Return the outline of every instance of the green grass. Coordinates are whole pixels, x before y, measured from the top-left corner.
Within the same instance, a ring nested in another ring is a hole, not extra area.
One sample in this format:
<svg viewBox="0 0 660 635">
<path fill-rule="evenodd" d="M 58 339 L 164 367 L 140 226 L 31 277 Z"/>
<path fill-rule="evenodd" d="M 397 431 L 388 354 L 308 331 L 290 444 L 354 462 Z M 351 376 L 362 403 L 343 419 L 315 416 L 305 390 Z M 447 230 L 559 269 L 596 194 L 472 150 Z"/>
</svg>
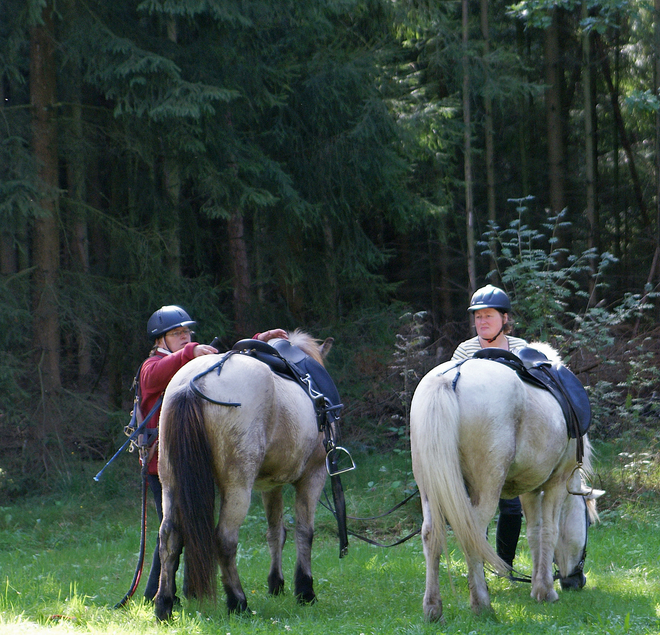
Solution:
<svg viewBox="0 0 660 635">
<path fill-rule="evenodd" d="M 186 602 L 168 625 L 157 623 L 151 607 L 140 600 L 144 581 L 126 610 L 112 609 L 128 589 L 135 566 L 139 541 L 139 492 L 136 471 L 121 465 L 99 485 L 91 481 L 99 466 L 83 466 L 75 486 L 47 499 L 40 498 L 0 507 L 0 635 L 23 633 L 149 634 L 154 633 L 244 634 L 261 633 L 339 634 L 540 633 L 660 633 L 660 499 L 655 488 L 657 466 L 619 457 L 620 449 L 613 445 L 600 447 L 597 481 L 609 491 L 601 501 L 602 522 L 591 529 L 586 570 L 589 585 L 580 592 L 560 593 L 560 601 L 546 606 L 529 598 L 529 584 L 516 584 L 488 576 L 494 615 L 477 617 L 470 612 L 463 556 L 451 540 L 451 563 L 455 592 L 451 590 L 444 563 L 440 572 L 446 624 L 426 624 L 421 611 L 425 569 L 420 537 L 389 549 L 375 548 L 352 537 L 348 556 L 339 560 L 334 521 L 328 510 L 319 507 L 313 564 L 318 603 L 300 607 L 291 595 L 290 583 L 295 555 L 291 532 L 285 550 L 286 595 L 274 599 L 267 594 L 268 553 L 264 543 L 265 519 L 257 496 L 240 536 L 239 569 L 251 609 L 250 616 L 227 616 L 223 596 L 217 605 Z M 403 498 L 413 483 L 406 452 L 355 456 L 358 468 L 343 478 L 350 515 L 366 516 L 384 511 Z M 417 499 L 395 514 L 374 522 L 349 521 L 350 528 L 387 542 L 410 531 L 421 519 Z M 528 574 L 532 568 L 525 540 L 521 539 L 516 567 Z M 148 561 L 155 541 L 155 514 L 150 509 Z M 292 523 L 290 498 L 287 522 Z"/>
</svg>

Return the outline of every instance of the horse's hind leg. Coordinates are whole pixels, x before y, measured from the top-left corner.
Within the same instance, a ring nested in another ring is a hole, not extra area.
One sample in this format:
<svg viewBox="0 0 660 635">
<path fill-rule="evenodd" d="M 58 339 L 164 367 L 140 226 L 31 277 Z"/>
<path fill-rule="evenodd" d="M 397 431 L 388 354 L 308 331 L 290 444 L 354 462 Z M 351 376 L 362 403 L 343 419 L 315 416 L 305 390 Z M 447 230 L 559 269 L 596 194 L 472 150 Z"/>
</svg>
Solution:
<svg viewBox="0 0 660 635">
<path fill-rule="evenodd" d="M 179 565 L 180 556 L 183 548 L 183 542 L 181 533 L 172 520 L 172 514 L 170 506 L 164 499 L 168 495 L 165 489 L 163 493 L 164 501 L 164 515 L 159 532 L 159 552 L 161 564 L 159 587 L 155 600 L 155 614 L 159 620 L 165 620 L 171 617 L 175 599 L 175 578 Z"/>
<path fill-rule="evenodd" d="M 246 597 L 239 578 L 236 564 L 239 530 L 249 510 L 251 494 L 251 488 L 247 486 L 221 492 L 221 505 L 218 524 L 216 530 L 219 552 L 219 561 L 221 570 L 223 586 L 226 593 L 229 613 L 246 611 L 248 607 Z"/>
<path fill-rule="evenodd" d="M 426 618 L 430 621 L 437 621 L 443 619 L 443 607 L 439 587 L 439 561 L 441 548 L 437 538 L 433 531 L 428 499 L 424 494 L 422 498 L 423 516 L 424 518 L 421 533 L 424 553 L 426 564 L 426 583 L 425 592 L 423 600 L 423 611 Z M 444 531 L 444 528 L 439 528 L 440 532 Z"/>
<path fill-rule="evenodd" d="M 282 570 L 282 552 L 286 537 L 286 530 L 283 523 L 283 510 L 282 487 L 261 494 L 268 522 L 267 539 L 271 557 L 271 566 L 268 578 L 268 584 L 269 594 L 278 595 L 284 590 L 284 580 Z"/>
<path fill-rule="evenodd" d="M 295 537 L 297 556 L 294 578 L 294 593 L 300 603 L 313 603 L 317 600 L 313 587 L 313 580 L 311 568 L 311 555 L 314 532 L 314 525 L 315 511 L 325 482 L 326 472 L 324 463 L 320 463 L 316 470 L 306 478 L 295 485 L 296 495 L 295 501 L 296 521 Z"/>
<path fill-rule="evenodd" d="M 488 525 L 494 514 L 497 507 L 501 485 L 497 485 L 496 476 L 487 476 L 487 479 L 478 485 L 478 488 L 472 488 L 470 492 L 471 500 L 478 502 L 473 508 L 476 523 L 483 535 L 486 535 Z M 491 612 L 493 611 L 484 572 L 484 562 L 481 556 L 470 553 L 465 554 L 468 567 L 468 583 L 470 594 L 470 602 L 472 610 L 477 614 Z M 488 478 L 492 479 L 489 484 Z"/>
</svg>

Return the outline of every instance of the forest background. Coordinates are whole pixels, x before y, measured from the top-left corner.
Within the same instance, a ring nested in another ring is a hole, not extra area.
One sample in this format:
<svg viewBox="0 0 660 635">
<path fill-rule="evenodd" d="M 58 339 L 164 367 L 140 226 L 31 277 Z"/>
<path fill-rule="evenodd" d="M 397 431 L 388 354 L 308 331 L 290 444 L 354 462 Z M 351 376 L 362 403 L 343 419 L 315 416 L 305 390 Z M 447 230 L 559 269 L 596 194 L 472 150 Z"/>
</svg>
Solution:
<svg viewBox="0 0 660 635">
<path fill-rule="evenodd" d="M 471 333 L 465 309 L 471 293 L 487 281 L 503 286 L 513 299 L 518 336 L 552 341 L 590 392 L 595 424 L 591 435 L 605 439 L 645 434 L 654 450 L 657 424 L 660 167 L 659 142 L 660 2 L 601 0 L 446 1 L 378 0 L 2 0 L 0 10 L 0 498 L 7 499 L 66 485 L 76 461 L 105 462 L 121 441 L 131 406 L 133 374 L 149 349 L 145 325 L 150 313 L 163 304 L 182 304 L 198 322 L 197 339 L 206 343 L 218 336 L 225 347 L 268 327 L 303 328 L 316 337 L 335 336 L 329 367 L 344 401 L 344 432 L 357 447 L 394 447 L 406 437 L 408 403 L 417 379 Z"/>
</svg>

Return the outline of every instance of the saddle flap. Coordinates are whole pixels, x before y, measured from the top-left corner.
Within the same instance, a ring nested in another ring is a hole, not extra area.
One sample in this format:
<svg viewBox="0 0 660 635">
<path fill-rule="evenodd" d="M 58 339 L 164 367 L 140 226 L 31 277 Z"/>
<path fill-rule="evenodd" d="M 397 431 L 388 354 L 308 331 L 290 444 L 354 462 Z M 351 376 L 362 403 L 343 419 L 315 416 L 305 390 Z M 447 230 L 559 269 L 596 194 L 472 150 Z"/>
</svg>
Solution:
<svg viewBox="0 0 660 635">
<path fill-rule="evenodd" d="M 544 365 L 528 368 L 527 373 L 546 387 L 555 397 L 561 406 L 567 425 L 568 434 L 572 438 L 577 438 L 586 434 L 590 425 L 591 417 L 591 410 L 587 394 L 581 382 L 568 368 L 560 364 Z"/>
<path fill-rule="evenodd" d="M 590 425 L 591 417 L 591 408 L 587 393 L 584 387 L 578 378 L 566 367 L 558 364 L 554 369 L 556 379 L 561 386 L 563 391 L 572 407 L 577 419 L 579 434 L 585 435 Z"/>
</svg>

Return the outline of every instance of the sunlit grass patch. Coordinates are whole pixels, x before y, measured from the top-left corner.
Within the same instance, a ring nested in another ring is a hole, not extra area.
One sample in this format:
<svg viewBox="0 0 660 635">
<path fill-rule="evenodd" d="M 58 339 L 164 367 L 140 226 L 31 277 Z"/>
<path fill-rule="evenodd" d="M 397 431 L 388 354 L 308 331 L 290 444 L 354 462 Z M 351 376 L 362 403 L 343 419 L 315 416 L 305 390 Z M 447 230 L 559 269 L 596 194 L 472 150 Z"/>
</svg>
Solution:
<svg viewBox="0 0 660 635">
<path fill-rule="evenodd" d="M 293 497 L 287 493 L 285 514 L 289 535 L 284 551 L 285 594 L 272 598 L 267 591 L 269 556 L 265 541 L 266 524 L 260 499 L 257 494 L 240 535 L 238 567 L 251 611 L 248 615 L 228 616 L 221 589 L 217 603 L 183 600 L 170 623 L 160 624 L 155 619 L 152 605 L 142 600 L 144 581 L 124 610 L 113 609 L 128 589 L 136 565 L 139 542 L 139 490 L 132 484 L 125 494 L 108 497 L 92 488 L 75 496 L 27 501 L 0 509 L 0 635 L 28 633 L 89 633 L 102 635 L 227 634 L 279 633 L 364 635 L 398 633 L 414 635 L 470 634 L 621 633 L 659 633 L 660 589 L 660 506 L 655 498 L 601 498 L 601 523 L 591 527 L 586 567 L 587 587 L 580 592 L 559 592 L 559 602 L 541 605 L 530 597 L 530 585 L 487 575 L 494 613 L 477 616 L 470 611 L 466 563 L 451 532 L 448 537 L 452 588 L 444 557 L 441 561 L 440 582 L 445 618 L 444 624 L 427 624 L 422 613 L 425 565 L 420 536 L 391 549 L 377 548 L 351 537 L 347 557 L 339 559 L 335 520 L 327 509 L 319 506 L 312 562 L 318 603 L 301 607 L 293 596 L 292 580 L 295 561 Z M 350 512 L 358 516 L 377 515 L 403 499 L 410 486 L 409 456 L 358 455 L 358 469 L 343 479 Z M 376 521 L 350 522 L 348 526 L 390 542 L 418 526 L 421 516 L 417 500 L 394 513 Z M 521 574 L 531 574 L 531 561 L 523 531 L 514 565 Z M 145 578 L 156 538 L 155 514 L 150 508 Z M 488 531 L 493 544 L 495 532 L 494 522 Z"/>
</svg>

